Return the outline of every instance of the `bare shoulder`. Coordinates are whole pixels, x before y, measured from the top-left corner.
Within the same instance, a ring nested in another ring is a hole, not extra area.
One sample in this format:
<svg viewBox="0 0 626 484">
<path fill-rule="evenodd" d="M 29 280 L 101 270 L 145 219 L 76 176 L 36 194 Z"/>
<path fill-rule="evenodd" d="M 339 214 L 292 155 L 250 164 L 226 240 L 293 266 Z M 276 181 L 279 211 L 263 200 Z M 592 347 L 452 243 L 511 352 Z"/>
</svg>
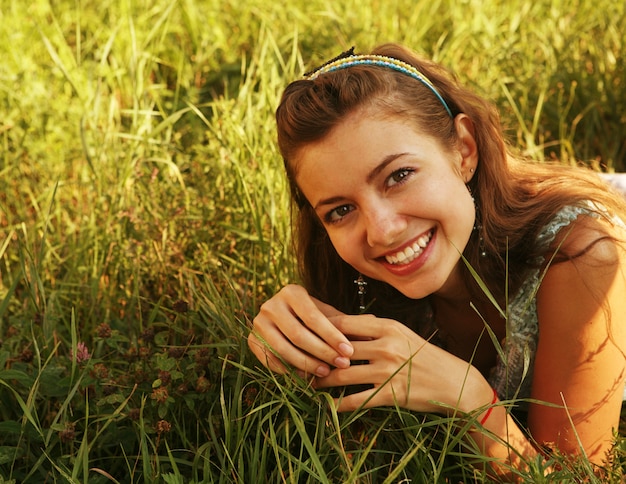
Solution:
<svg viewBox="0 0 626 484">
<path fill-rule="evenodd" d="M 582 215 L 559 232 L 551 246 L 552 250 L 561 252 L 583 264 L 602 265 L 626 264 L 626 229 L 618 224 L 610 223 L 607 219 L 589 215 Z"/>
<path fill-rule="evenodd" d="M 620 226 L 598 217 L 584 215 L 579 217 L 568 226 L 562 229 L 555 239 L 552 249 L 566 255 L 566 260 L 558 257 L 551 261 L 548 254 L 545 273 L 537 294 L 538 311 L 543 322 L 543 331 L 549 328 L 571 329 L 579 325 L 587 325 L 591 320 L 599 321 L 603 319 L 610 325 L 611 321 L 623 321 L 626 317 L 626 238 L 626 231 Z"/>
</svg>

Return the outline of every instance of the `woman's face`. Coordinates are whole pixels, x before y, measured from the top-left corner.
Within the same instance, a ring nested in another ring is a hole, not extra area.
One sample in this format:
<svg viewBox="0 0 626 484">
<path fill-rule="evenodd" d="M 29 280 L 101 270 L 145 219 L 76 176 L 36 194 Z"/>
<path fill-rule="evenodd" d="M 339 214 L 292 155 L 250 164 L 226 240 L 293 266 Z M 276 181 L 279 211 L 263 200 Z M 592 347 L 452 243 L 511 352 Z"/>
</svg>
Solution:
<svg viewBox="0 0 626 484">
<path fill-rule="evenodd" d="M 298 151 L 295 161 L 297 183 L 326 229 L 332 243 L 341 258 L 362 274 L 390 284 L 408 297 L 421 298 L 431 294 L 453 297 L 462 290 L 459 277 L 460 257 L 471 235 L 475 218 L 475 210 L 472 198 L 465 184 L 471 178 L 477 163 L 477 153 L 470 119 L 460 114 L 455 121 L 459 138 L 458 146 L 444 149 L 437 140 L 420 132 L 414 127 L 397 116 L 375 116 L 371 108 L 357 110 L 349 115 L 322 140 L 306 145 Z"/>
</svg>

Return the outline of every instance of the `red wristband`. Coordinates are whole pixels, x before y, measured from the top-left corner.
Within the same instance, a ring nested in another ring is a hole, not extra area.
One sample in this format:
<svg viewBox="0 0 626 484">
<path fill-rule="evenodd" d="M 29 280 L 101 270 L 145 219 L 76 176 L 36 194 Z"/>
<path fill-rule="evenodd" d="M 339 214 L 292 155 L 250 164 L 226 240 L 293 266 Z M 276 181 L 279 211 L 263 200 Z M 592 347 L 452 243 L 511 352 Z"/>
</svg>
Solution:
<svg viewBox="0 0 626 484">
<path fill-rule="evenodd" d="M 498 400 L 498 396 L 497 392 L 494 388 L 493 391 L 493 398 L 489 408 L 487 410 L 484 415 L 481 419 L 480 421 L 480 425 L 483 426 L 491 414 L 494 407 L 494 406 Z"/>
</svg>

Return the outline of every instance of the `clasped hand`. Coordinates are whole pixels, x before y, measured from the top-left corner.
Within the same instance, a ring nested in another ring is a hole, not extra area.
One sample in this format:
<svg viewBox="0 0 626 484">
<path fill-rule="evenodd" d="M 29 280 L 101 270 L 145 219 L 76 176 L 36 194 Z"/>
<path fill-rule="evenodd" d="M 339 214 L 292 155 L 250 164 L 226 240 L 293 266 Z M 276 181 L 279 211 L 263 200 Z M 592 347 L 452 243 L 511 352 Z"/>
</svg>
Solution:
<svg viewBox="0 0 626 484">
<path fill-rule="evenodd" d="M 304 376 L 314 376 L 313 385 L 317 388 L 357 385 L 372 385 L 369 389 L 336 399 L 337 410 L 343 411 L 380 406 L 398 405 L 413 410 L 429 412 L 442 412 L 442 407 L 435 402 L 457 403 L 459 388 L 459 369 L 467 377 L 468 364 L 428 342 L 399 322 L 370 315 L 348 315 L 312 297 L 301 286 L 291 285 L 284 288 L 262 306 L 253 324 L 253 329 L 248 338 L 250 348 L 260 361 L 273 371 L 286 372 L 286 365 L 291 365 Z M 351 361 L 364 361 L 364 364 L 351 365 Z"/>
</svg>

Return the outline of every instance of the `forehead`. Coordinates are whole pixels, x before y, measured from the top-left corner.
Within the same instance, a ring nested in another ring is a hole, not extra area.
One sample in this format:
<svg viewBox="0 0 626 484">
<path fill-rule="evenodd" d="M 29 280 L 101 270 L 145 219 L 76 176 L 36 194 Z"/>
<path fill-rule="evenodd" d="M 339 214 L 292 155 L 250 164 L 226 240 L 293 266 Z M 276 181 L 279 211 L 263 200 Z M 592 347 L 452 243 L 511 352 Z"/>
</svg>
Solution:
<svg viewBox="0 0 626 484">
<path fill-rule="evenodd" d="M 419 129 L 406 119 L 371 104 L 355 109 L 346 115 L 321 138 L 311 142 L 305 143 L 297 149 L 289 163 L 290 168 L 297 178 L 302 169 L 318 166 L 327 158 L 343 159 L 347 157 L 358 156 L 370 158 L 379 155 L 392 147 L 390 143 L 408 142 L 414 138 L 428 135 L 421 133 Z M 381 143 L 386 139 L 388 143 Z"/>
<path fill-rule="evenodd" d="M 449 165 L 453 162 L 436 139 L 419 131 L 398 117 L 361 116 L 360 113 L 354 113 L 339 124 L 321 140 L 308 144 L 301 149 L 296 160 L 297 166 L 295 180 L 300 190 L 313 206 L 319 198 L 330 198 L 342 195 L 350 197 L 358 193 L 368 185 L 375 183 L 379 174 L 384 173 L 387 166 L 397 160 L 402 160 L 420 167 L 420 170 L 436 171 L 441 175 L 445 165 Z"/>
</svg>

